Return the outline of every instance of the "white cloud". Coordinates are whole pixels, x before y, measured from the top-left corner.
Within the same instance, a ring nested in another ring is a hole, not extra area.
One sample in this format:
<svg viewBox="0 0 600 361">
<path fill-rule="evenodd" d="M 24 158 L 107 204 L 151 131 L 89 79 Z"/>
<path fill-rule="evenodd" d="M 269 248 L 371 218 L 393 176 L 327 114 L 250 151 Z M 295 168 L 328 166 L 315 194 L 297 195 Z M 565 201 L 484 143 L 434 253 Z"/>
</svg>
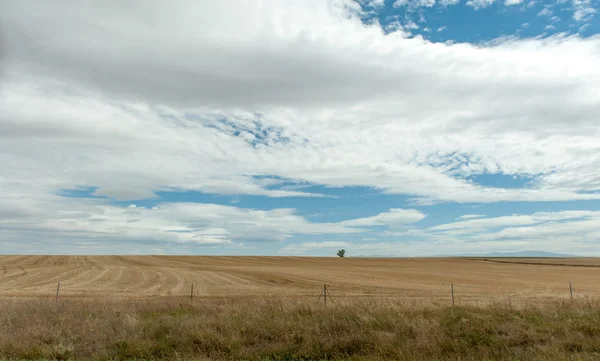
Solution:
<svg viewBox="0 0 600 361">
<path fill-rule="evenodd" d="M 410 9 L 414 9 L 426 7 L 432 7 L 436 5 L 436 3 L 444 7 L 458 4 L 461 0 L 440 0 L 436 2 L 436 0 L 395 0 L 393 3 L 393 7 L 407 7 Z M 470 6 L 477 10 L 478 9 L 487 7 L 493 4 L 497 0 L 468 0 L 466 3 L 467 6 Z M 524 0 L 504 0 L 504 4 L 507 6 L 517 5 L 521 4 Z"/>
<path fill-rule="evenodd" d="M 459 229 L 478 229 L 476 230 L 500 227 L 510 225 L 518 225 L 533 224 L 537 222 L 533 218 L 526 216 L 518 216 L 514 215 L 512 216 L 507 216 L 492 218 L 485 218 L 465 220 L 457 222 L 439 225 L 430 228 L 431 231 L 439 231 Z"/>
<path fill-rule="evenodd" d="M 383 6 L 384 6 L 385 0 L 360 0 L 360 1 L 363 5 L 375 8 L 379 8 Z"/>
<path fill-rule="evenodd" d="M 461 253 L 483 254 L 491 252 L 539 250 L 588 256 L 598 255 L 597 240 L 600 235 L 600 211 L 581 211 L 540 212 L 529 215 L 518 215 L 461 221 L 437 226 L 422 230 L 413 229 L 404 231 L 386 232 L 380 235 L 394 238 L 407 237 L 400 241 L 360 243 L 346 242 L 338 246 L 345 248 L 351 255 L 377 255 L 416 256 L 449 255 Z M 330 248 L 334 248 L 318 242 L 310 242 L 282 248 L 281 254 L 294 254 Z"/>
<path fill-rule="evenodd" d="M 573 19 L 577 21 L 586 21 L 593 17 L 597 11 L 592 4 L 591 0 L 572 0 L 572 5 L 574 9 Z"/>
<path fill-rule="evenodd" d="M 574 211 L 548 212 L 539 212 L 529 215 L 517 215 L 467 220 L 430 227 L 422 232 L 423 237 L 433 239 L 443 240 L 450 245 L 464 242 L 481 245 L 485 245 L 490 249 L 495 251 L 508 245 L 519 245 L 520 250 L 534 249 L 585 255 L 594 255 L 598 253 L 594 245 L 600 235 L 600 211 L 576 210 Z"/>
<path fill-rule="evenodd" d="M 420 29 L 419 28 L 419 27 L 414 21 L 410 20 L 407 20 L 403 26 L 403 28 L 410 30 Z"/>
<path fill-rule="evenodd" d="M 553 5 L 545 5 L 543 9 L 536 15 L 541 16 L 548 16 L 552 15 L 553 11 Z"/>
<path fill-rule="evenodd" d="M 362 24 L 355 1 L 292 1 L 253 3 L 180 2 L 175 6 L 145 2 L 133 3 L 128 11 L 106 3 L 100 9 L 88 1 L 70 4 L 23 1 L 0 4 L 4 50 L 0 99 L 0 204 L 21 197 L 44 203 L 49 210 L 63 204 L 61 198 L 52 196 L 67 188 L 92 187 L 95 195 L 134 201 L 154 197 L 159 191 L 184 190 L 233 195 L 248 194 L 276 197 L 320 196 L 255 176 L 275 176 L 303 185 L 315 183 L 330 186 L 367 186 L 411 197 L 425 205 L 440 202 L 558 201 L 600 198 L 599 91 L 599 38 L 558 35 L 543 39 L 505 39 L 482 45 L 435 43 L 397 31 L 386 35 L 379 24 Z M 535 179 L 529 189 L 506 189 L 482 186 L 465 180 L 466 176 L 483 173 L 530 176 Z M 144 217 L 131 218 L 130 228 L 144 225 Z M 480 7 L 491 1 L 471 2 L 471 6 Z"/>
<path fill-rule="evenodd" d="M 419 255 L 419 251 L 425 249 L 432 249 L 427 245 L 418 245 L 414 243 L 401 243 L 385 242 L 363 243 L 327 241 L 325 242 L 308 242 L 286 246 L 278 252 L 284 255 L 289 255 L 300 254 L 313 251 L 321 251 L 326 250 L 331 256 L 335 256 L 335 251 L 341 248 L 345 248 L 347 256 L 388 256 L 388 257 L 397 255 L 412 256 Z M 420 249 L 415 251 L 415 247 Z"/>
<path fill-rule="evenodd" d="M 462 220 L 468 219 L 479 218 L 485 217 L 485 215 L 475 214 L 468 214 L 457 217 Z"/>
<path fill-rule="evenodd" d="M 407 6 L 415 8 L 420 7 L 432 7 L 436 4 L 436 0 L 395 0 L 393 3 L 393 7 L 398 7 Z"/>
<path fill-rule="evenodd" d="M 368 26 L 321 4 L 312 17 L 312 10 L 299 7 L 284 29 L 274 25 L 281 19 L 273 7 L 262 9 L 255 21 L 236 21 L 234 28 L 215 22 L 218 47 L 207 53 L 214 41 L 198 34 L 191 38 L 185 30 L 188 8 L 167 10 L 183 16 L 183 22 L 171 27 L 168 19 L 162 17 L 157 26 L 173 32 L 173 38 L 163 42 L 158 33 L 152 41 L 130 29 L 114 25 L 122 34 L 114 38 L 62 15 L 57 9 L 45 9 L 51 22 L 39 21 L 31 31 L 41 38 L 59 23 L 53 43 L 20 39 L 13 8 L 2 11 L 8 43 L 0 125 L 4 139 L 0 146 L 5 174 L 48 192 L 80 186 L 97 186 L 96 195 L 128 199 L 151 198 L 156 191 L 170 188 L 229 194 L 252 194 L 274 196 L 312 196 L 304 192 L 269 189 L 251 175 L 274 174 L 293 179 L 335 186 L 367 185 L 424 198 L 450 201 L 563 200 L 598 198 L 595 194 L 576 192 L 600 189 L 597 150 L 595 119 L 599 104 L 595 96 L 597 66 L 596 38 L 557 37 L 540 40 L 507 41 L 485 49 L 464 44 L 444 45 L 405 37 L 401 33 L 384 36 L 376 25 Z M 483 188 L 461 180 L 460 176 L 485 172 L 539 175 L 538 189 L 528 190 Z M 111 18 L 79 4 L 73 12 L 100 25 Z M 149 6 L 136 12 L 150 21 L 159 10 Z M 89 57 L 81 49 L 92 46 L 106 58 Z M 255 57 L 252 70 L 235 61 Z M 113 49 L 130 49 L 136 41 L 143 54 Z M 558 94 L 556 89 L 568 89 L 573 96 Z M 161 60 L 147 51 L 161 49 Z M 25 14 L 30 2 L 18 2 Z M 139 73 L 144 66 L 152 77 Z M 100 70 L 112 63 L 107 75 Z M 35 176 L 40 169 L 48 176 Z M 241 32 L 246 37 L 232 41 Z M 251 49 L 247 54 L 229 55 Z M 154 27 L 142 29 L 151 34 Z"/>
<path fill-rule="evenodd" d="M 543 222 L 565 220 L 599 216 L 600 212 L 590 211 L 564 211 L 560 212 L 540 212 L 529 215 L 515 215 L 490 218 L 484 218 L 472 219 L 430 227 L 429 230 L 436 231 L 440 230 L 461 229 L 486 229 L 510 226 L 531 225 Z"/>
<path fill-rule="evenodd" d="M 437 28 L 437 32 L 440 32 L 446 30 L 447 28 L 446 26 L 442 26 Z"/>
<path fill-rule="evenodd" d="M 280 250 L 280 253 L 290 254 L 307 252 L 310 251 L 326 249 L 337 249 L 347 247 L 353 244 L 348 242 L 332 241 L 326 241 L 324 242 L 308 242 L 297 244 L 290 245 L 285 247 Z"/>
<path fill-rule="evenodd" d="M 483 8 L 485 8 L 491 5 L 496 1 L 494 0 L 468 0 L 466 4 L 469 6 L 473 7 L 476 10 Z"/>
<path fill-rule="evenodd" d="M 401 23 L 397 20 L 393 21 L 391 21 L 385 24 L 385 29 L 390 32 L 401 31 L 403 30 L 403 27 Z"/>
<path fill-rule="evenodd" d="M 178 244 L 211 245 L 237 244 L 248 241 L 268 242 L 273 241 L 282 241 L 294 235 L 350 234 L 363 231 L 337 223 L 313 223 L 296 214 L 294 209 L 274 209 L 265 211 L 213 204 L 193 203 L 163 203 L 158 207 L 146 208 L 134 205 L 123 207 L 114 206 L 103 200 L 95 199 L 67 198 L 54 195 L 39 196 L 36 200 L 22 198 L 19 194 L 5 195 L 0 205 L 0 232 L 4 248 L 17 243 L 24 237 L 33 237 L 29 242 L 40 243 L 40 248 L 50 245 L 45 239 L 56 239 L 56 246 L 68 250 L 70 244 L 79 240 L 96 240 L 106 244 L 130 242 L 142 244 L 150 242 Z"/>
<path fill-rule="evenodd" d="M 340 225 L 347 226 L 370 226 L 385 225 L 391 228 L 397 227 L 403 225 L 415 223 L 425 218 L 426 214 L 414 209 L 390 209 L 389 212 L 385 212 L 371 217 L 349 220 L 340 222 Z"/>
<path fill-rule="evenodd" d="M 600 235 L 600 218 L 596 216 L 595 218 L 571 222 L 549 222 L 531 227 L 508 227 L 496 232 L 488 234 L 483 234 L 477 237 L 483 241 L 501 242 L 522 240 L 535 244 L 543 244 L 546 242 L 560 247 L 568 252 L 578 249 L 586 249 L 585 253 L 581 251 L 575 253 L 586 255 L 588 251 L 597 254 L 594 245 Z"/>
<path fill-rule="evenodd" d="M 279 253 L 283 255 L 295 255 L 313 251 L 317 251 L 334 256 L 337 249 L 342 248 L 346 249 L 347 256 L 352 257 L 369 256 L 392 257 L 396 256 L 401 257 L 415 257 L 428 256 L 455 255 L 459 253 L 484 254 L 493 251 L 503 251 L 526 250 L 527 243 L 520 241 L 508 241 L 501 243 L 488 241 L 476 243 L 471 243 L 462 241 L 448 242 L 439 240 L 435 241 L 382 242 L 364 243 L 343 242 L 343 247 L 323 247 L 317 242 L 310 242 L 287 246 L 281 249 Z"/>
</svg>

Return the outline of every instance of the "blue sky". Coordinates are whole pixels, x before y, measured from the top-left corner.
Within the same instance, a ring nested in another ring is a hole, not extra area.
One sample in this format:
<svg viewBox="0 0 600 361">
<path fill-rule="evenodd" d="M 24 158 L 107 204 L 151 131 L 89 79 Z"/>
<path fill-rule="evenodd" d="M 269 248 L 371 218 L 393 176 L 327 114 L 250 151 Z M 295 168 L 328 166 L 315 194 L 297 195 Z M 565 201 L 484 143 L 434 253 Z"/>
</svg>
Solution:
<svg viewBox="0 0 600 361">
<path fill-rule="evenodd" d="M 385 1 L 382 6 L 380 1 L 362 2 L 367 15 L 363 17 L 365 22 L 377 20 L 388 31 L 395 29 L 399 26 L 415 35 L 420 35 L 429 40 L 436 42 L 458 42 L 481 43 L 503 37 L 529 37 L 550 36 L 556 34 L 579 34 L 584 37 L 592 36 L 600 31 L 600 23 L 594 15 L 599 3 L 595 1 L 584 2 L 560 1 L 515 1 L 509 6 L 506 1 L 474 1 L 470 3 L 466 1 L 459 1 L 454 4 L 445 4 L 440 1 Z"/>
<path fill-rule="evenodd" d="M 519 1 L 515 0 L 336 0 L 316 1 L 220 5 L 183 1 L 175 6 L 140 3 L 128 11 L 108 6 L 101 13 L 87 3 L 65 10 L 61 4 L 27 1 L 0 7 L 4 43 L 0 95 L 0 187 L 0 254 L 158 254 L 333 255 L 342 247 L 350 255 L 426 256 L 535 250 L 584 255 L 600 255 L 600 96 L 600 2 L 596 0 Z M 32 21 L 33 8 L 46 16 Z"/>
</svg>

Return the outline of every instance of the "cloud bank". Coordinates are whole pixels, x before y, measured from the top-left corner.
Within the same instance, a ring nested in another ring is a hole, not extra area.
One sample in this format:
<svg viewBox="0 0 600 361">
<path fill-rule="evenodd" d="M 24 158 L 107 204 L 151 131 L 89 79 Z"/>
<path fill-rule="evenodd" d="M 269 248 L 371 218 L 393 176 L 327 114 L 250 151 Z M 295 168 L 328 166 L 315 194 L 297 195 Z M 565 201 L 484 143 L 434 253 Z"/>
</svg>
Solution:
<svg viewBox="0 0 600 361">
<path fill-rule="evenodd" d="M 283 241 L 291 234 L 356 232 L 360 227 L 387 224 L 405 225 L 417 221 L 420 215 L 394 211 L 335 225 L 311 224 L 288 211 L 275 209 L 264 214 L 212 205 L 166 205 L 158 210 L 136 210 L 141 216 L 124 219 L 122 206 L 56 196 L 66 189 L 95 188 L 94 196 L 133 201 L 157 197 L 157 192 L 182 191 L 275 197 L 320 197 L 324 194 L 274 187 L 260 177 L 277 177 L 301 184 L 317 184 L 331 187 L 368 186 L 390 194 L 405 194 L 421 205 L 445 202 L 574 201 L 600 199 L 600 37 L 558 36 L 526 39 L 506 38 L 480 45 L 433 43 L 398 30 L 387 34 L 378 23 L 366 24 L 361 21 L 362 6 L 352 1 L 203 2 L 183 1 L 175 6 L 157 1 L 133 1 L 125 8 L 120 4 L 91 2 L 46 2 L 25 1 L 0 4 L 0 33 L 2 37 L 0 101 L 0 202 L 6 215 L 0 223 L 1 238 L 16 241 L 27 236 L 27 230 L 13 225 L 12 216 L 36 220 L 44 212 L 41 224 L 63 235 L 131 235 L 141 239 L 162 239 L 167 231 L 170 240 L 210 243 L 251 241 L 260 238 Z M 468 176 L 490 174 L 530 178 L 527 188 L 504 188 L 485 186 L 469 180 Z M 201 232 L 190 236 L 182 224 L 194 224 L 196 214 L 221 214 L 223 222 L 202 220 Z M 577 17 L 592 16 L 585 1 L 574 1 Z M 68 212 L 87 215 L 64 221 Z M 282 229 L 260 219 L 289 224 Z M 472 1 L 472 7 L 482 7 L 491 1 Z M 422 7 L 434 2 L 420 1 Z"/>
</svg>

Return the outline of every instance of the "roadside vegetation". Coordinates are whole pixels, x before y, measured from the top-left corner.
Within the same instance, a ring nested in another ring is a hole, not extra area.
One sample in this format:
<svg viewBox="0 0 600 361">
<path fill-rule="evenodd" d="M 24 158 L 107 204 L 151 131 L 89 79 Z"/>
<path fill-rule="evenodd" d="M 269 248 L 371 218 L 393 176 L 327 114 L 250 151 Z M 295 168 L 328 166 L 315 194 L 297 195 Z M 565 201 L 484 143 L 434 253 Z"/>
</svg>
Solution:
<svg viewBox="0 0 600 361">
<path fill-rule="evenodd" d="M 321 304 L 279 300 L 263 301 L 243 298 L 235 299 L 160 300 L 156 301 L 113 301 L 0 299 L 0 359 L 20 360 L 27 359 L 64 360 L 73 359 L 106 360 L 163 360 L 170 359 L 192 360 L 367 360 L 386 359 L 409 360 L 596 360 L 600 358 L 600 305 L 589 300 L 521 305 L 498 304 L 475 306 L 421 306 L 414 304 L 371 302 L 332 303 L 326 307 Z"/>
</svg>

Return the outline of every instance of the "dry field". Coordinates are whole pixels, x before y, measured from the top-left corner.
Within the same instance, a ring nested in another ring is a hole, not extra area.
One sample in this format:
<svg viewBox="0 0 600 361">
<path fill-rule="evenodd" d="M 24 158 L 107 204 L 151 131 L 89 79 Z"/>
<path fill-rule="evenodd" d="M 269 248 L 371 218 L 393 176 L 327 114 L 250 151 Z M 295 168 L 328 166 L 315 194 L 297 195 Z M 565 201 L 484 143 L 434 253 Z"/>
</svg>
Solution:
<svg viewBox="0 0 600 361">
<path fill-rule="evenodd" d="M 128 257 L 0 256 L 0 360 L 267 360 L 493 360 L 600 360 L 600 259 L 393 259 L 258 257 L 182 257 L 140 256 Z M 334 301 L 325 306 L 316 302 L 323 283 L 329 284 Z M 455 284 L 457 305 L 451 305 L 450 282 Z M 573 283 L 576 300 L 569 300 L 569 282 Z M 59 303 L 53 300 L 59 280 L 61 284 Z M 190 303 L 189 292 L 192 282 L 197 299 Z"/>
<path fill-rule="evenodd" d="M 301 300 L 316 300 L 324 283 L 329 284 L 333 300 L 363 300 L 368 299 L 407 300 L 447 303 L 450 299 L 450 283 L 454 283 L 457 303 L 472 304 L 494 302 L 569 299 L 569 282 L 572 282 L 575 296 L 597 299 L 600 295 L 600 259 L 477 259 L 457 258 L 415 259 L 272 257 L 134 256 L 0 256 L 0 297 L 26 297 L 33 298 L 54 297 L 57 283 L 61 283 L 60 298 L 142 299 L 162 297 L 187 297 L 193 282 L 195 296 L 208 298 L 239 297 L 263 298 L 272 296 Z"/>
</svg>

